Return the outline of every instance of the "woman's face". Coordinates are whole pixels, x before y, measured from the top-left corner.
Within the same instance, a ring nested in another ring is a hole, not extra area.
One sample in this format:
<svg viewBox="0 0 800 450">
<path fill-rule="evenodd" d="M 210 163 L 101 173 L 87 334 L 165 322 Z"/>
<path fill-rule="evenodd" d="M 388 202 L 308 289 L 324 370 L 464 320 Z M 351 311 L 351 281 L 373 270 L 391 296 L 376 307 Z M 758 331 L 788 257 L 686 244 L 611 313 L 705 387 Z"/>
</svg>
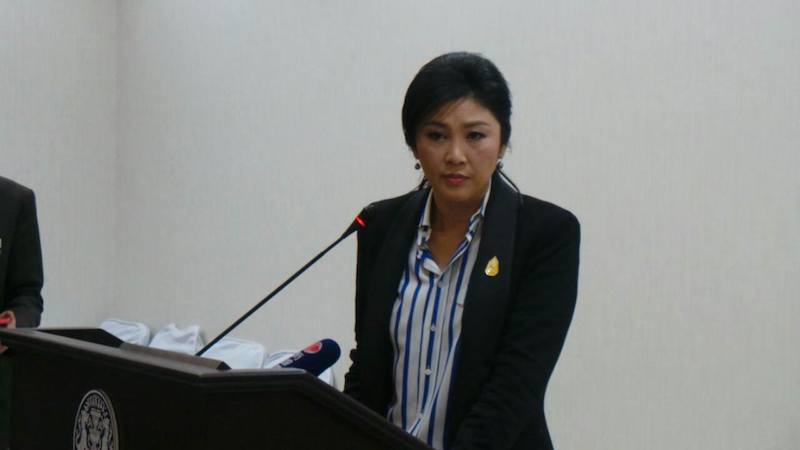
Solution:
<svg viewBox="0 0 800 450">
<path fill-rule="evenodd" d="M 499 123 L 490 111 L 471 98 L 463 98 L 444 105 L 431 119 L 421 124 L 416 137 L 416 146 L 413 151 L 435 193 L 435 200 L 440 206 L 467 207 L 471 210 L 477 209 L 485 194 L 499 159 L 503 156 L 505 149 L 501 144 L 501 128 Z"/>
</svg>

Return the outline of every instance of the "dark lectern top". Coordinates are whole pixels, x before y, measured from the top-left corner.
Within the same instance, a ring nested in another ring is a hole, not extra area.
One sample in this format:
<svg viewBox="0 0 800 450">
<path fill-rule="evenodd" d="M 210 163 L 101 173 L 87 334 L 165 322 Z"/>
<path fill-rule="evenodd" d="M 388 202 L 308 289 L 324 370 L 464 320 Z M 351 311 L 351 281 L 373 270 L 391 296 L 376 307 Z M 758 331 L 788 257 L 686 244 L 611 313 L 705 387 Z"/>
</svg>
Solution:
<svg viewBox="0 0 800 450">
<path fill-rule="evenodd" d="M 112 450 L 171 449 L 329 449 L 333 450 L 370 449 L 431 449 L 422 442 L 408 435 L 367 408 L 305 372 L 295 369 L 233 370 L 220 361 L 126 344 L 99 329 L 0 330 L 0 341 L 8 347 L 13 366 L 12 389 L 12 446 L 14 450 L 37 449 L 50 450 L 92 448 L 86 441 L 101 439 L 97 430 L 113 419 L 115 426 L 101 429 L 114 434 L 111 447 L 108 440 L 97 447 Z M 92 399 L 87 407 L 87 398 L 93 395 L 102 400 Z M 102 409 L 102 402 L 108 402 L 108 412 Z"/>
</svg>

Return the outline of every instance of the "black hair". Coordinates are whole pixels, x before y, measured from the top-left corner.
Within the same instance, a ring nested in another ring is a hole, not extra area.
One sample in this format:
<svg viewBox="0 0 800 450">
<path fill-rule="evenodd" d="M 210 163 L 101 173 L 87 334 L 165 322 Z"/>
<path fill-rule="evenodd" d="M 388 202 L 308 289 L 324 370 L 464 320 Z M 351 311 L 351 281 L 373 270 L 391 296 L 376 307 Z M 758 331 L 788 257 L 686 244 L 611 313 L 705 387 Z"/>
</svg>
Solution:
<svg viewBox="0 0 800 450">
<path fill-rule="evenodd" d="M 434 116 L 441 107 L 460 98 L 471 98 L 489 110 L 500 124 L 501 130 L 501 145 L 507 145 L 511 131 L 510 119 L 511 111 L 511 101 L 509 88 L 502 74 L 492 62 L 479 54 L 466 52 L 453 52 L 436 57 L 422 67 L 411 82 L 405 96 L 402 112 L 402 121 L 405 139 L 408 146 L 413 149 L 416 145 L 416 138 L 420 125 Z"/>
</svg>

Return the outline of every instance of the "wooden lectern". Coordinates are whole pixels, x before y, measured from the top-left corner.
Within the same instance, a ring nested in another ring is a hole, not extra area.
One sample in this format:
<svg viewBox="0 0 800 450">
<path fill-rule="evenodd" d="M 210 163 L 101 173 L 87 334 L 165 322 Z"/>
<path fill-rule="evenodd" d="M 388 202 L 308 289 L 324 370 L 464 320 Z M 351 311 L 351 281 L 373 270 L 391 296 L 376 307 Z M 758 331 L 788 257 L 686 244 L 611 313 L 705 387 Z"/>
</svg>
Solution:
<svg viewBox="0 0 800 450">
<path fill-rule="evenodd" d="M 425 444 L 403 432 L 375 413 L 304 371 L 295 369 L 232 370 L 219 361 L 152 349 L 124 343 L 100 329 L 0 329 L 0 342 L 9 347 L 8 356 L 12 362 L 11 450 L 70 450 L 74 449 L 127 450 L 223 450 L 242 449 L 313 450 L 317 449 L 336 450 L 382 449 L 431 450 Z"/>
</svg>

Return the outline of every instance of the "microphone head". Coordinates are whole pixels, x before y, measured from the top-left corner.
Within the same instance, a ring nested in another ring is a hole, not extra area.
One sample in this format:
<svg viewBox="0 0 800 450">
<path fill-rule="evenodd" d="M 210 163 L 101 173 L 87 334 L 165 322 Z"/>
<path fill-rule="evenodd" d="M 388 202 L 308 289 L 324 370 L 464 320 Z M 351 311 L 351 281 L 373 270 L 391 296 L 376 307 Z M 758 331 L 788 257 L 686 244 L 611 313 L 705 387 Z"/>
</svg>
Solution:
<svg viewBox="0 0 800 450">
<path fill-rule="evenodd" d="M 364 220 L 362 219 L 361 215 L 357 215 L 354 220 L 358 226 L 362 228 L 366 228 L 366 224 Z"/>
<path fill-rule="evenodd" d="M 367 216 L 368 210 L 372 205 L 368 205 L 355 217 L 353 221 L 350 225 L 345 231 L 342 235 L 342 239 L 343 238 L 359 230 L 366 228 L 369 220 Z"/>
<path fill-rule="evenodd" d="M 286 368 L 297 368 L 305 370 L 315 376 L 319 376 L 323 372 L 334 364 L 339 359 L 341 352 L 339 345 L 331 339 L 323 339 L 310 345 L 286 360 L 279 364 L 279 367 Z"/>
</svg>

